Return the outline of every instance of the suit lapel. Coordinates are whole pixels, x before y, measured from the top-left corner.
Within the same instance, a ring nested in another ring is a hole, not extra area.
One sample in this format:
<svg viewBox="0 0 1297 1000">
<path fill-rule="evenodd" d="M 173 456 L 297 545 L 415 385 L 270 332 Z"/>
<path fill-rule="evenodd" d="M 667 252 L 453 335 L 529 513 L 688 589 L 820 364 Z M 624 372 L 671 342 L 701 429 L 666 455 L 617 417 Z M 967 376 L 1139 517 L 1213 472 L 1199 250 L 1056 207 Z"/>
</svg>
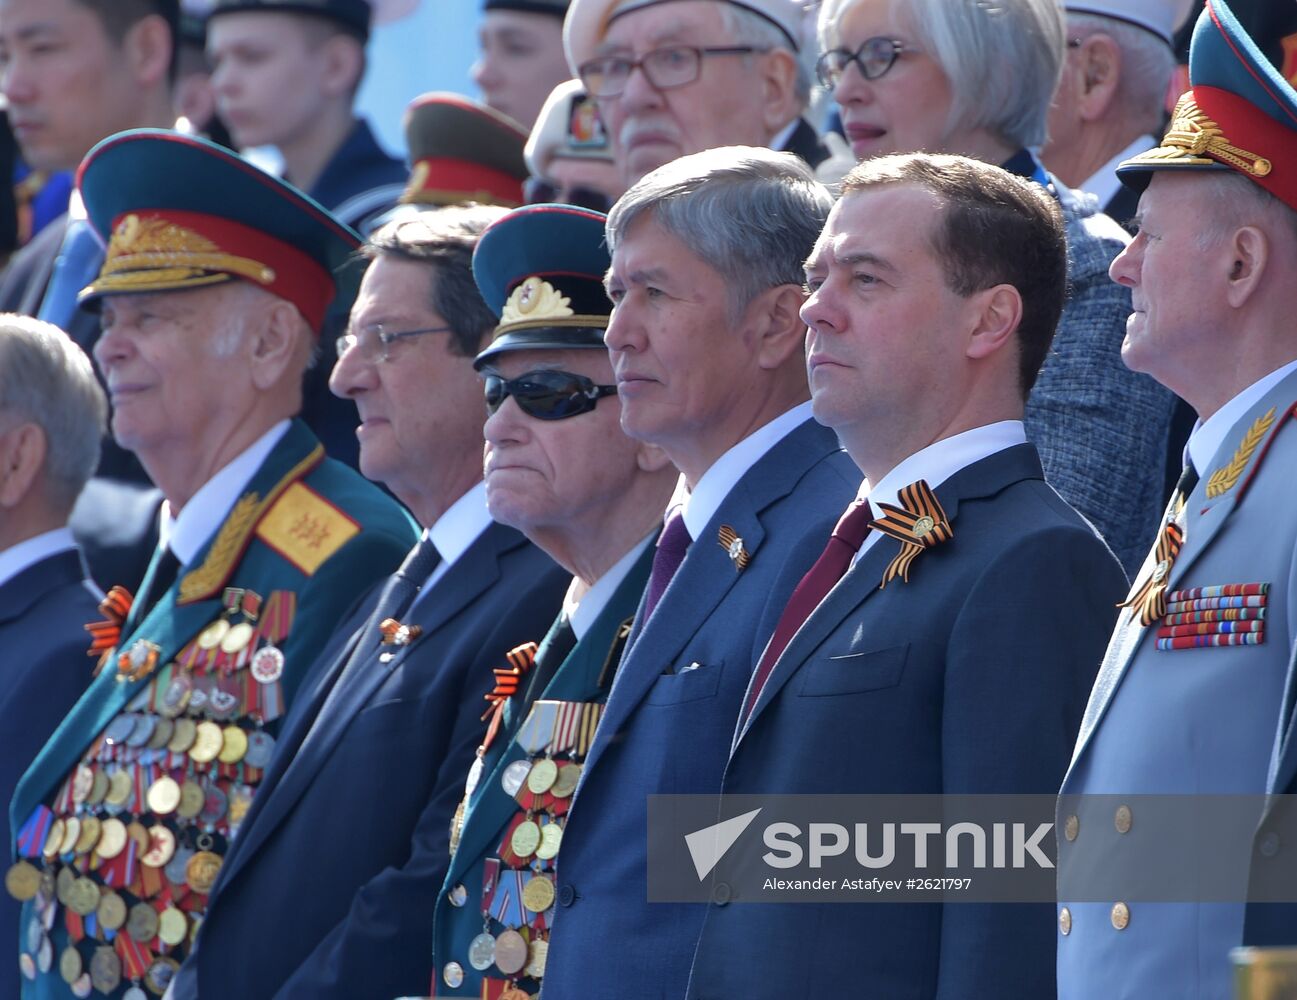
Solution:
<svg viewBox="0 0 1297 1000">
<path fill-rule="evenodd" d="M 501 578 L 500 558 L 526 541 L 517 531 L 493 523 L 445 573 L 406 618 L 423 629 L 423 633 L 406 647 L 382 647 L 379 635 L 359 635 L 329 667 L 339 678 L 332 684 L 321 684 L 316 696 L 323 707 L 310 723 L 295 754 L 262 811 L 248 831 L 248 842 L 240 846 L 240 857 L 250 858 L 286 817 L 336 749 L 350 723 L 397 668 L 427 644 L 435 641 L 438 630 Z M 342 673 L 358 642 L 362 650 L 368 646 L 363 670 Z M 394 653 L 385 662 L 381 654 Z M 329 698 L 336 686 L 337 695 Z"/>
<path fill-rule="evenodd" d="M 24 569 L 0 586 L 0 623 L 18 620 L 24 615 L 49 592 L 59 587 L 84 580 L 86 573 L 79 554 L 74 548 L 49 555 Z"/>
<path fill-rule="evenodd" d="M 761 457 L 730 491 L 702 533 L 693 543 L 650 619 L 633 638 L 617 674 L 600 729 L 609 732 L 618 731 L 662 673 L 664 666 L 673 662 L 737 582 L 740 574 L 718 537 L 721 525 L 728 525 L 742 541 L 752 563 L 758 560 L 766 532 L 759 517 L 766 509 L 789 494 L 811 466 L 839 448 L 834 435 L 810 419 L 799 426 Z M 588 776 L 607 741 L 599 739 L 587 759 L 585 772 Z"/>
<path fill-rule="evenodd" d="M 887 566 L 900 550 L 901 542 L 885 536 L 878 539 L 855 563 L 794 635 L 775 665 L 750 715 L 743 721 L 734 741 L 735 750 L 760 714 L 812 654 L 849 616 L 858 615 L 867 601 L 884 590 L 880 585 Z M 1000 451 L 965 468 L 937 487 L 934 491 L 954 531 L 952 545 L 959 543 L 958 511 L 962 500 L 990 496 L 1023 479 L 1044 478 L 1038 456 L 1031 445 L 1019 445 Z M 894 588 L 905 587 L 899 578 L 887 585 Z M 921 555 L 916 565 L 920 573 L 923 569 Z"/>
</svg>

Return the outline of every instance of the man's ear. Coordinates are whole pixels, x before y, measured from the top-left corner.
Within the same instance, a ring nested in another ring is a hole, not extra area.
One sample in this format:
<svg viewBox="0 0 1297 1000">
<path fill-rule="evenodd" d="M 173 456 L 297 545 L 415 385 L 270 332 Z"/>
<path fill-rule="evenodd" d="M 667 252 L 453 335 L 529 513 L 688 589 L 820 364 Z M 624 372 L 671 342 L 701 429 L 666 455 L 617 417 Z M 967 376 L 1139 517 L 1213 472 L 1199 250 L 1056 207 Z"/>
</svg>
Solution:
<svg viewBox="0 0 1297 1000">
<path fill-rule="evenodd" d="M 17 507 L 32 490 L 44 465 L 48 444 L 44 430 L 39 425 L 30 422 L 19 424 L 0 436 L 0 507 L 7 509 Z"/>
<path fill-rule="evenodd" d="M 324 61 L 324 72 L 320 88 L 329 97 L 348 97 L 358 87 L 364 64 L 364 49 L 352 36 L 338 32 L 323 43 L 320 54 Z"/>
<path fill-rule="evenodd" d="M 250 340 L 252 380 L 257 389 L 267 390 L 280 383 L 297 361 L 303 329 L 303 320 L 296 306 L 278 297 L 266 304 L 262 322 Z"/>
<path fill-rule="evenodd" d="M 1260 227 L 1248 225 L 1236 230 L 1229 244 L 1230 254 L 1230 268 L 1227 280 L 1227 303 L 1234 308 L 1240 308 L 1256 292 L 1271 255 L 1272 250 L 1268 236 Z"/>
<path fill-rule="evenodd" d="M 171 28 L 163 18 L 157 15 L 149 15 L 136 22 L 127 32 L 123 39 L 122 46 L 134 78 L 143 87 L 155 87 L 166 83 L 170 70 L 175 41 Z"/>
<path fill-rule="evenodd" d="M 1110 115 L 1118 92 L 1122 67 L 1120 48 L 1110 36 L 1101 31 L 1087 37 L 1081 44 L 1078 61 L 1080 74 L 1076 89 L 1078 114 L 1083 121 L 1091 122 L 1103 119 Z"/>
<path fill-rule="evenodd" d="M 985 359 L 1015 342 L 1015 335 L 1022 318 L 1022 298 L 1017 288 L 1008 284 L 1001 284 L 969 296 L 969 306 L 973 311 L 965 355 L 972 359 Z"/>
<path fill-rule="evenodd" d="M 785 284 L 765 290 L 749 304 L 744 322 L 751 324 L 752 341 L 749 348 L 758 367 L 765 370 L 774 370 L 783 366 L 793 355 L 802 356 L 805 349 L 806 325 L 798 314 L 806 298 L 805 292 L 799 285 Z"/>
<path fill-rule="evenodd" d="M 801 102 L 796 95 L 797 60 L 793 53 L 783 48 L 776 48 L 759 56 L 762 120 L 767 132 L 772 136 L 795 119 L 802 111 Z"/>
</svg>

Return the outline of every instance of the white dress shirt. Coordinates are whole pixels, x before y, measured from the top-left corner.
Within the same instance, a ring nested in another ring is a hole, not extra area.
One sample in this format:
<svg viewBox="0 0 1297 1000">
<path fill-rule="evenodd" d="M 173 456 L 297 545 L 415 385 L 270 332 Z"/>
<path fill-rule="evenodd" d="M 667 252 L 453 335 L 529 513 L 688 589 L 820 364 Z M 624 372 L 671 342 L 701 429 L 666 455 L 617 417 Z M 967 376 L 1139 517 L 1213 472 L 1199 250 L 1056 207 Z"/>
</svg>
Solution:
<svg viewBox="0 0 1297 1000">
<path fill-rule="evenodd" d="M 440 561 L 416 597 L 411 607 L 416 605 L 492 523 L 487 505 L 484 482 L 479 482 L 451 505 L 423 534 L 423 539 L 430 539 L 440 555 Z"/>
<path fill-rule="evenodd" d="M 49 557 L 62 552 L 76 549 L 76 543 L 69 528 L 63 527 L 34 536 L 18 543 L 0 553 L 0 585 L 4 584 L 35 564 Z"/>
<path fill-rule="evenodd" d="M 562 612 L 572 628 L 577 641 L 581 640 L 607 605 L 612 596 L 646 548 L 652 543 L 656 535 L 655 530 L 635 545 L 612 566 L 579 598 L 573 597 L 581 582 L 576 577 L 572 580 L 565 597 Z"/>
<path fill-rule="evenodd" d="M 1232 398 L 1206 421 L 1196 423 L 1188 439 L 1186 451 L 1200 477 L 1206 474 L 1215 455 L 1224 444 L 1232 429 L 1257 402 L 1281 381 L 1297 369 L 1296 359 L 1256 381 Z"/>
</svg>

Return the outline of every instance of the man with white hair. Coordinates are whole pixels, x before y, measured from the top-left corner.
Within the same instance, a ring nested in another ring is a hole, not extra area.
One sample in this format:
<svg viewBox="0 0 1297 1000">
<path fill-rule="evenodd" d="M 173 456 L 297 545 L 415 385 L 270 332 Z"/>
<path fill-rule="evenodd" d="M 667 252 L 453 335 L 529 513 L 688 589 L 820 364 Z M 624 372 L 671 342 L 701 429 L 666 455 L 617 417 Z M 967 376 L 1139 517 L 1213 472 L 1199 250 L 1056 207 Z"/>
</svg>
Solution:
<svg viewBox="0 0 1297 1000">
<path fill-rule="evenodd" d="M 570 67 L 595 99 L 610 135 L 613 156 L 627 187 L 654 169 L 681 156 L 716 147 L 734 145 L 763 146 L 793 152 L 815 167 L 828 155 L 811 125 L 802 116 L 810 97 L 810 74 L 799 56 L 803 11 L 793 0 L 573 0 L 564 25 L 564 45 Z"/>
<path fill-rule="evenodd" d="M 58 328 L 24 316 L 0 316 L 0 490 L 0 644 L 8 659 L 7 682 L 0 698 L 0 731 L 5 734 L 6 753 L 0 756 L 0 798 L 7 802 L 22 772 L 84 690 L 90 678 L 83 652 L 87 641 L 82 625 L 93 619 L 100 594 L 90 581 L 67 524 L 72 505 L 97 464 L 108 405 L 85 354 Z M 11 986 L 16 983 L 17 908 L 8 905 L 0 911 L 0 937 L 8 954 L 0 963 Z M 11 842 L 7 815 L 0 817 L 0 833 Z"/>
<path fill-rule="evenodd" d="M 1115 171 L 1118 163 L 1156 145 L 1154 134 L 1164 121 L 1167 95 L 1175 65 L 1174 35 L 1189 13 L 1191 0 L 1066 0 L 1067 53 L 1048 121 L 1049 139 L 1041 154 L 1045 165 L 1067 185 L 1095 194 L 1107 215 L 1129 229 L 1137 203 L 1137 193 L 1119 183 Z"/>
</svg>

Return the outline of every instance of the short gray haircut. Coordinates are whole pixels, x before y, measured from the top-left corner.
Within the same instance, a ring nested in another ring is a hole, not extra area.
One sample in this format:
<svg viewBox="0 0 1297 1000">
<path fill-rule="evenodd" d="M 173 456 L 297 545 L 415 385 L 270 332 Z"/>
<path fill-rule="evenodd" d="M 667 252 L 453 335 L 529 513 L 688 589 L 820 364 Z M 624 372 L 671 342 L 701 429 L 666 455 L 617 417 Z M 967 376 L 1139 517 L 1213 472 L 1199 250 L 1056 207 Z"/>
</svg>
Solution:
<svg viewBox="0 0 1297 1000">
<path fill-rule="evenodd" d="M 1238 228 L 1259 217 L 1283 225 L 1292 239 L 1297 243 L 1297 211 L 1241 173 L 1231 170 L 1200 174 L 1200 183 L 1213 185 L 1213 196 L 1207 200 L 1212 207 L 1202 222 L 1194 241 L 1200 250 L 1211 250 Z"/>
<path fill-rule="evenodd" d="M 62 330 L 51 324 L 16 314 L 0 314 L 0 415 L 16 424 L 33 423 L 44 431 L 47 451 L 44 473 L 50 502 L 69 510 L 98 465 L 101 441 L 106 431 L 108 403 L 87 356 Z"/>
<path fill-rule="evenodd" d="M 1069 13 L 1066 20 L 1070 35 L 1083 39 L 1101 32 L 1111 37 L 1121 53 L 1120 78 L 1115 102 L 1116 114 L 1126 116 L 1133 126 L 1144 132 L 1154 133 L 1161 127 L 1165 114 L 1165 102 L 1176 63 L 1174 54 L 1166 42 L 1152 32 L 1122 21 L 1096 14 Z"/>
<path fill-rule="evenodd" d="M 614 254 L 630 228 L 641 216 L 650 215 L 664 229 L 708 263 L 723 277 L 730 291 L 729 314 L 736 319 L 760 293 L 785 284 L 804 284 L 803 263 L 814 247 L 832 206 L 832 197 L 804 162 L 794 154 L 753 147 L 722 147 L 681 157 L 653 171 L 632 186 L 611 209 L 606 228 L 608 249 Z"/>
<path fill-rule="evenodd" d="M 809 101 L 811 93 L 813 64 L 809 65 L 782 30 L 771 22 L 753 11 L 724 2 L 720 7 L 723 28 L 735 45 L 744 45 L 759 49 L 786 49 L 796 61 L 795 93 L 800 107 L 805 108 Z"/>
<path fill-rule="evenodd" d="M 1055 0 L 892 0 L 894 11 L 907 15 L 919 47 L 937 61 L 948 79 L 953 97 L 949 123 L 985 129 L 1016 147 L 1038 147 L 1046 141 L 1048 110 L 1060 77 L 1066 41 L 1063 13 Z M 841 20 L 859 0 L 825 0 L 819 19 L 820 44 L 825 50 L 839 46 Z"/>
</svg>

